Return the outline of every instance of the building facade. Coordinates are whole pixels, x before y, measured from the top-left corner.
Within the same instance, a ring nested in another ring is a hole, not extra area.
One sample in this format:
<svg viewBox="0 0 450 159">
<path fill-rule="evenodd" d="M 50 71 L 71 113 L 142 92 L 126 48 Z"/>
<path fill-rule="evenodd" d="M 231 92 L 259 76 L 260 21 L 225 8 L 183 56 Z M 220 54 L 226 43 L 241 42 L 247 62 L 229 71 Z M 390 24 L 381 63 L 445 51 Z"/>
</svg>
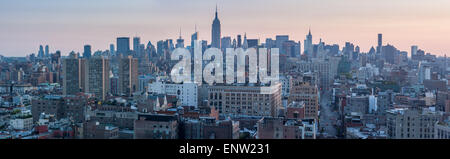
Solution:
<svg viewBox="0 0 450 159">
<path fill-rule="evenodd" d="M 269 86 L 258 86 L 240 85 L 236 85 L 210 86 L 208 89 L 208 101 L 210 107 L 214 107 L 218 110 L 221 115 L 226 116 L 238 116 L 242 115 L 247 116 L 275 116 L 278 109 L 282 107 L 281 98 L 281 83 L 276 83 Z"/>
</svg>

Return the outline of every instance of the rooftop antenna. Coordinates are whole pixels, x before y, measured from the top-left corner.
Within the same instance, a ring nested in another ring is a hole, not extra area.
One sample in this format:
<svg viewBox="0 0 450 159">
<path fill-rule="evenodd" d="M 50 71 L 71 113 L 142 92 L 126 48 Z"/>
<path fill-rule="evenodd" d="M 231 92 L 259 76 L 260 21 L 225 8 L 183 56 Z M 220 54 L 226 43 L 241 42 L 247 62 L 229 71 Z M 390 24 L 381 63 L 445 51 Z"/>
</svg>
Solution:
<svg viewBox="0 0 450 159">
<path fill-rule="evenodd" d="M 179 33 L 179 39 L 183 38 L 181 36 L 181 28 L 180 26 Z"/>
<path fill-rule="evenodd" d="M 216 5 L 216 9 L 215 16 L 217 19 L 218 15 L 218 11 L 217 2 Z"/>
</svg>

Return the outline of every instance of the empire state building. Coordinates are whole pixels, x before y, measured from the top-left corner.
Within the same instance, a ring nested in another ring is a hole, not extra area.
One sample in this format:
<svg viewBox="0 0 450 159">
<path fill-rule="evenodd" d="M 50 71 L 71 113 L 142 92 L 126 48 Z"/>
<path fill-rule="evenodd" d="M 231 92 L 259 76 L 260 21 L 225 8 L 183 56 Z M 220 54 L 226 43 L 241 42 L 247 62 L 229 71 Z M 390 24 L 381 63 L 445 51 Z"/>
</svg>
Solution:
<svg viewBox="0 0 450 159">
<path fill-rule="evenodd" d="M 217 6 L 216 5 L 215 19 L 213 20 L 212 27 L 212 34 L 211 47 L 219 48 L 220 50 L 221 46 L 221 27 L 220 20 L 218 18 Z"/>
</svg>

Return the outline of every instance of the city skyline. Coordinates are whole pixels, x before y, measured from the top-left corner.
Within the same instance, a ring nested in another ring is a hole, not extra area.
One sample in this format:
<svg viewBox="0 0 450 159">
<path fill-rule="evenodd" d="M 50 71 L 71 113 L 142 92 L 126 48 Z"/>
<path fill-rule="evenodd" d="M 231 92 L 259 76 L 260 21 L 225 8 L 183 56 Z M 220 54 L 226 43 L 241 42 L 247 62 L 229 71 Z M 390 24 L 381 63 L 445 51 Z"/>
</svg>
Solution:
<svg viewBox="0 0 450 159">
<path fill-rule="evenodd" d="M 450 33 L 450 29 L 439 27 L 450 23 L 450 2 L 442 0 L 437 0 L 441 3 L 422 2 L 410 3 L 405 0 L 400 0 L 393 2 L 384 1 L 372 2 L 361 2 L 354 0 L 345 0 L 350 3 L 329 1 L 317 3 L 309 0 L 299 1 L 286 0 L 280 2 L 266 1 L 262 3 L 253 0 L 242 2 L 232 1 L 205 1 L 199 0 L 170 3 L 174 1 L 135 1 L 128 3 L 122 0 L 89 2 L 85 1 L 73 1 L 61 2 L 50 0 L 35 2 L 7 0 L 0 2 L 0 34 L 5 36 L 0 36 L 0 54 L 4 56 L 23 56 L 33 53 L 38 54 L 39 45 L 50 45 L 50 53 L 60 49 L 63 55 L 67 55 L 71 51 L 83 53 L 83 45 L 92 45 L 92 51 L 109 49 L 109 44 L 114 44 L 116 37 L 140 37 L 143 43 L 150 41 L 154 44 L 159 40 L 179 38 L 179 28 L 186 44 L 190 44 L 190 36 L 194 33 L 195 25 L 199 33 L 199 40 L 207 40 L 211 44 L 211 23 L 214 18 L 215 5 L 217 4 L 222 27 L 222 37 L 227 36 L 234 38 L 239 34 L 243 36 L 245 32 L 248 38 L 259 38 L 262 43 L 267 38 L 273 38 L 277 35 L 289 35 L 290 39 L 303 42 L 305 36 L 308 32 L 308 28 L 311 27 L 314 45 L 320 39 L 328 44 L 338 44 L 342 47 L 346 41 L 351 42 L 361 47 L 361 51 L 368 52 L 371 46 L 377 47 L 377 33 L 383 33 L 383 45 L 390 44 L 395 46 L 400 50 L 410 52 L 411 45 L 417 45 L 421 49 L 436 55 L 445 56 L 450 50 L 446 43 L 450 38 L 442 35 Z M 321 12 L 313 11 L 320 8 Z"/>
</svg>

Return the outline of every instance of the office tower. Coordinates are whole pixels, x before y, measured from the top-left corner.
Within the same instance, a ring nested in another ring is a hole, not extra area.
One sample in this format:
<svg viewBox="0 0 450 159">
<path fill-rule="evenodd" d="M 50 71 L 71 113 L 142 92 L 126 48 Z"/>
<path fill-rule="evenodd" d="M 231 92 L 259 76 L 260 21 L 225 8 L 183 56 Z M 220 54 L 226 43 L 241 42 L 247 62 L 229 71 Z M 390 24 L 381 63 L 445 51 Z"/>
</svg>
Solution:
<svg viewBox="0 0 450 159">
<path fill-rule="evenodd" d="M 156 53 L 156 48 L 151 42 L 150 40 L 147 44 L 146 49 L 146 53 L 148 53 L 150 58 L 154 57 L 155 56 L 156 56 L 157 51 Z"/>
<path fill-rule="evenodd" d="M 139 53 L 140 52 L 139 48 L 140 44 L 140 37 L 134 37 L 133 40 L 133 51 L 137 53 Z"/>
<path fill-rule="evenodd" d="M 411 45 L 411 57 L 413 58 L 417 55 L 418 47 L 417 45 L 413 45 L 412 47 Z"/>
<path fill-rule="evenodd" d="M 344 48 L 343 47 L 343 51 L 344 57 L 345 55 L 348 59 L 352 59 L 353 54 L 355 51 L 355 47 L 353 43 L 347 42 L 346 41 Z"/>
<path fill-rule="evenodd" d="M 144 53 L 145 49 L 145 44 L 140 44 L 139 47 L 139 52 Z"/>
<path fill-rule="evenodd" d="M 381 54 L 382 52 L 382 43 L 383 45 L 382 40 L 382 34 L 380 34 L 382 33 L 378 34 L 378 43 L 377 50 L 377 54 Z"/>
<path fill-rule="evenodd" d="M 339 45 L 335 44 L 331 45 L 325 45 L 325 50 L 329 50 L 328 53 L 330 55 L 338 55 L 339 53 Z"/>
<path fill-rule="evenodd" d="M 304 43 L 304 53 L 308 58 L 312 58 L 313 56 L 313 50 L 312 37 L 311 30 L 309 30 L 309 34 L 307 35 L 305 40 Z"/>
<path fill-rule="evenodd" d="M 61 51 L 58 50 L 56 51 L 54 56 L 52 56 L 52 61 L 57 64 L 60 64 L 61 56 Z"/>
<path fill-rule="evenodd" d="M 257 48 L 259 45 L 259 39 L 249 39 L 245 40 L 247 41 L 247 48 Z"/>
<path fill-rule="evenodd" d="M 38 53 L 38 57 L 41 58 L 45 57 L 44 56 L 44 50 L 42 45 L 40 45 Z"/>
<path fill-rule="evenodd" d="M 382 55 L 387 63 L 394 64 L 396 64 L 395 60 L 397 53 L 398 55 L 398 51 L 394 46 L 387 44 L 389 45 L 387 45 L 383 47 L 382 48 Z"/>
<path fill-rule="evenodd" d="M 226 50 L 226 48 L 232 48 L 231 37 L 223 37 L 221 41 L 221 46 L 223 51 L 225 52 Z"/>
<path fill-rule="evenodd" d="M 431 78 L 431 66 L 427 63 L 423 61 L 421 61 L 420 63 L 419 61 L 418 76 L 418 82 L 421 84 L 423 84 L 425 80 L 430 80 Z"/>
<path fill-rule="evenodd" d="M 47 44 L 45 47 L 45 57 L 49 57 L 49 53 L 50 55 L 49 50 L 49 46 Z"/>
<path fill-rule="evenodd" d="M 102 100 L 106 100 L 106 97 L 110 90 L 110 86 L 109 82 L 110 82 L 109 76 L 110 70 L 109 61 L 110 60 L 103 57 L 94 57 L 87 60 L 85 66 L 86 71 L 84 72 L 86 73 L 85 78 L 85 93 L 91 93 L 95 95 L 95 98 Z"/>
<path fill-rule="evenodd" d="M 201 42 L 202 46 L 202 56 L 203 54 L 208 47 L 208 44 L 206 40 L 202 40 Z"/>
<path fill-rule="evenodd" d="M 111 76 L 110 79 L 110 90 L 112 95 L 117 95 L 119 94 L 118 87 L 118 83 L 119 85 L 118 81 L 119 81 L 118 77 L 114 76 Z"/>
<path fill-rule="evenodd" d="M 79 78 L 80 80 L 79 64 L 79 60 L 76 54 L 72 53 L 68 56 L 69 57 L 62 60 L 62 64 L 63 84 L 63 94 L 66 95 L 74 95 L 80 92 L 80 85 Z"/>
<path fill-rule="evenodd" d="M 161 40 L 157 42 L 157 54 L 158 56 L 162 56 L 164 53 L 164 41 Z"/>
<path fill-rule="evenodd" d="M 119 93 L 126 96 L 131 96 L 136 90 L 137 92 L 138 80 L 138 59 L 131 57 L 133 56 L 127 56 L 129 57 L 124 57 L 120 59 L 119 64 L 119 85 L 118 90 L 119 88 Z"/>
<path fill-rule="evenodd" d="M 167 46 L 169 47 L 167 47 L 171 53 L 174 49 L 175 49 L 174 44 L 172 39 L 167 39 L 169 40 L 165 40 L 167 41 Z"/>
<path fill-rule="evenodd" d="M 245 49 L 249 48 L 248 41 L 247 42 L 246 32 L 244 35 L 243 45 L 242 43 L 242 48 Z"/>
<path fill-rule="evenodd" d="M 265 43 L 265 48 L 271 49 L 269 48 L 277 47 L 275 45 L 275 41 L 271 38 L 266 38 Z"/>
<path fill-rule="evenodd" d="M 117 54 L 126 55 L 130 50 L 130 39 L 127 37 L 120 37 L 118 38 L 117 39 Z"/>
<path fill-rule="evenodd" d="M 286 53 L 286 51 L 285 53 L 283 49 L 282 51 L 282 47 L 283 43 L 289 40 L 289 36 L 287 35 L 277 35 L 275 41 L 275 45 L 276 45 L 275 47 L 280 49 L 280 54 L 281 54 L 285 55 Z"/>
<path fill-rule="evenodd" d="M 191 36 L 191 52 L 193 52 L 194 46 L 195 39 L 196 40 L 198 40 L 198 34 L 197 30 L 195 30 L 195 34 L 194 32 Z"/>
<path fill-rule="evenodd" d="M 220 43 L 221 45 L 221 27 L 220 20 L 218 18 L 217 6 L 216 5 L 215 19 L 213 20 L 212 27 L 212 40 L 211 47 L 219 48 L 219 49 L 221 48 Z"/>
<path fill-rule="evenodd" d="M 115 55 L 115 48 L 114 44 L 110 44 L 110 53 L 111 55 Z"/>
<path fill-rule="evenodd" d="M 180 31 L 180 34 L 178 40 L 177 38 L 176 48 L 184 48 L 184 39 L 182 39 L 181 33 L 181 29 Z"/>
<path fill-rule="evenodd" d="M 85 45 L 84 47 L 83 58 L 89 59 L 91 56 L 91 46 L 89 45 Z"/>
<path fill-rule="evenodd" d="M 240 48 L 242 46 L 242 42 L 241 35 L 237 35 L 237 48 Z"/>
<path fill-rule="evenodd" d="M 341 58 L 339 57 L 334 58 L 330 57 L 331 58 L 327 61 L 302 61 L 297 64 L 298 68 L 299 66 L 299 71 L 304 72 L 317 72 L 318 74 L 319 82 L 318 84 L 319 88 L 327 89 L 333 82 L 334 77 L 338 74 L 338 66 L 340 62 Z"/>
<path fill-rule="evenodd" d="M 301 41 L 298 41 L 296 45 L 295 46 L 295 51 L 296 57 L 300 58 L 301 56 L 301 48 L 302 50 L 301 45 Z"/>
<path fill-rule="evenodd" d="M 280 52 L 283 52 L 283 54 L 289 57 L 300 57 L 300 42 L 297 43 L 297 42 L 290 40 L 286 41 L 284 41 L 281 45 Z"/>
<path fill-rule="evenodd" d="M 208 87 L 208 101 L 210 107 L 214 107 L 219 111 L 220 115 L 227 116 L 232 116 L 236 117 L 241 116 L 266 116 L 277 117 L 277 110 L 282 107 L 281 100 L 281 83 L 275 83 L 269 86 L 251 85 L 243 85 L 239 86 L 235 85 L 217 85 Z"/>
</svg>

